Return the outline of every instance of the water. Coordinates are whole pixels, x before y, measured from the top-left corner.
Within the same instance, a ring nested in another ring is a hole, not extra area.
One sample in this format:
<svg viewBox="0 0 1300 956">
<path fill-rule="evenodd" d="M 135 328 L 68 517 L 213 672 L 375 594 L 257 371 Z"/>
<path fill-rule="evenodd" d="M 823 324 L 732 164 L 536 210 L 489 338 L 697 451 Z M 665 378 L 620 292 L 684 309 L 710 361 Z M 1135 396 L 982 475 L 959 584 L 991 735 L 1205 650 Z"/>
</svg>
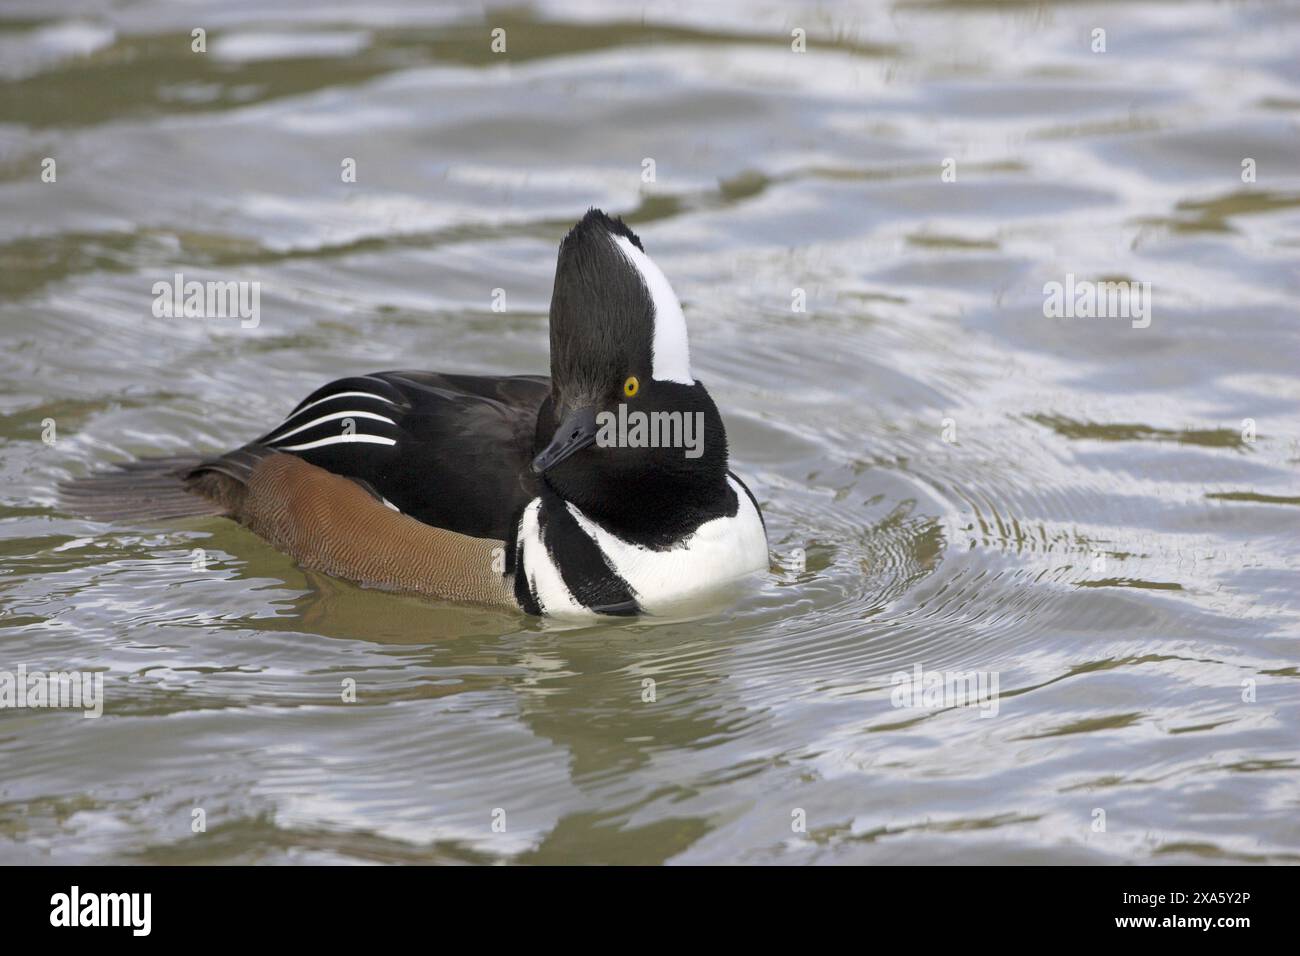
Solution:
<svg viewBox="0 0 1300 956">
<path fill-rule="evenodd" d="M 1283 3 L 682 5 L 633 14 L 614 3 L 500 9 L 383 0 L 358 7 L 268 0 L 192 5 L 11 2 L 0 24 L 0 669 L 102 671 L 105 716 L 32 709 L 0 712 L 0 862 L 1295 862 L 1300 860 L 1300 417 L 1300 171 L 1300 5 Z M 691 620 L 554 629 L 517 616 L 386 595 L 305 572 L 239 527 L 217 520 L 107 527 L 59 511 L 54 483 L 135 455 L 225 450 L 257 434 L 330 377 L 389 368 L 535 373 L 547 368 L 546 313 L 558 237 L 591 204 L 625 215 L 677 288 L 692 327 L 693 362 L 726 416 L 735 464 L 764 504 L 776 567 L 733 605 Z M 261 282 L 261 324 L 153 318 L 151 287 L 175 275 Z M 1067 279 L 1150 282 L 1150 325 L 1121 318 L 1045 318 L 1043 285 Z M 894 675 L 917 667 L 997 676 L 998 707 L 894 708 Z M 208 53 L 189 51 L 194 27 L 207 29 Z M 506 29 L 507 53 L 491 53 L 491 28 Z M 807 53 L 791 52 L 793 28 L 807 30 Z"/>
</svg>

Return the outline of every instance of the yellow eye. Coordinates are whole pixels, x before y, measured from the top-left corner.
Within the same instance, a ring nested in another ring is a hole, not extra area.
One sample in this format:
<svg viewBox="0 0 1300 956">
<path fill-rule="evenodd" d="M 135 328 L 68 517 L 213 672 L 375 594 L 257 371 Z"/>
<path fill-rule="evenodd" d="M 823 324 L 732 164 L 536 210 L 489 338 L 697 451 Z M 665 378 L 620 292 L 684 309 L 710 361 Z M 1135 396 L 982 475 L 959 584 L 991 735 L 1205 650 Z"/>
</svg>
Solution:
<svg viewBox="0 0 1300 956">
<path fill-rule="evenodd" d="M 623 388 L 625 396 L 630 398 L 636 395 L 639 389 L 639 382 L 636 376 L 629 376 L 624 383 Z"/>
</svg>

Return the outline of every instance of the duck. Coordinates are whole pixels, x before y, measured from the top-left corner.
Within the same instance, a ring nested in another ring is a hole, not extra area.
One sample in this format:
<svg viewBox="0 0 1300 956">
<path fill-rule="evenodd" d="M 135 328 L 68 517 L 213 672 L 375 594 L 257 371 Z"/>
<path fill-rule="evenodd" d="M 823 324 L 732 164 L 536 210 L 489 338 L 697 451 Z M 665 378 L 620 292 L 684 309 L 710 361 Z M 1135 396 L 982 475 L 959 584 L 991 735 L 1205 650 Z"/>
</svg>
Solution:
<svg viewBox="0 0 1300 956">
<path fill-rule="evenodd" d="M 235 520 L 307 568 L 369 587 L 558 618 L 665 614 L 770 567 L 765 523 L 757 498 L 729 466 L 727 438 L 721 414 L 703 383 L 693 376 L 684 311 L 670 283 L 623 220 L 592 207 L 560 242 L 549 312 L 550 375 L 482 375 L 393 370 L 336 379 L 306 396 L 285 419 L 253 441 L 223 454 L 143 458 L 61 484 L 65 508 L 97 521 L 120 522 L 214 516 Z"/>
</svg>

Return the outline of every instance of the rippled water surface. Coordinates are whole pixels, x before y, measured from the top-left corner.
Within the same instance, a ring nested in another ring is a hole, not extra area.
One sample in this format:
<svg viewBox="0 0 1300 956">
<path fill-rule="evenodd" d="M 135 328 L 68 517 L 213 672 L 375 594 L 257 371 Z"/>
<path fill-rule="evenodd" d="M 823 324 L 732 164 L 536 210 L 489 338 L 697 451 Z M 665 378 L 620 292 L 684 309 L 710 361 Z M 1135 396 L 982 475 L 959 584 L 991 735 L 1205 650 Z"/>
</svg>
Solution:
<svg viewBox="0 0 1300 956">
<path fill-rule="evenodd" d="M 105 674 L 105 716 L 35 709 L 0 711 L 0 862 L 1300 862 L 1300 270 L 1300 5 L 1284 3 L 746 5 L 476 4 L 94 3 L 6 3 L 0 45 L 0 670 L 84 669 Z M 590 204 L 625 216 L 674 283 L 691 323 L 693 362 L 727 418 L 734 463 L 765 507 L 775 566 L 734 605 L 693 620 L 555 630 L 517 616 L 380 594 L 310 573 L 228 521 L 100 525 L 60 511 L 54 484 L 132 456 L 228 449 L 258 434 L 328 378 L 392 367 L 539 373 L 547 368 L 546 314 L 558 238 Z M 261 282 L 261 323 L 153 318 L 151 286 L 174 275 Z M 1044 286 L 1067 278 L 1150 283 L 1150 320 L 1044 317 Z M 892 675 L 916 668 L 997 675 L 998 707 L 896 708 Z M 193 28 L 207 29 L 207 53 L 190 52 Z M 341 183 L 343 159 L 356 159 L 358 182 Z"/>
</svg>

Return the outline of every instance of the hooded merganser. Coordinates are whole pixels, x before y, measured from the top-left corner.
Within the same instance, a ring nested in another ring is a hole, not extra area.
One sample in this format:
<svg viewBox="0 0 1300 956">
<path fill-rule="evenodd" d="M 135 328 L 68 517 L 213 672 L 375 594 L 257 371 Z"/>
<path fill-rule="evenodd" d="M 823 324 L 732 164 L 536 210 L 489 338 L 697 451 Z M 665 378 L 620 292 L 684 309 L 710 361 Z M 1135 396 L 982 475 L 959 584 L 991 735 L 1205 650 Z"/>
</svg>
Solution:
<svg viewBox="0 0 1300 956">
<path fill-rule="evenodd" d="M 725 430 L 715 403 L 691 373 L 685 318 L 670 284 L 625 223 L 592 208 L 560 244 L 549 322 L 552 376 L 497 377 L 398 371 L 340 379 L 313 392 L 278 426 L 239 449 L 214 457 L 147 459 L 62 485 L 65 502 L 94 519 L 121 520 L 219 514 L 235 519 L 307 567 L 371 586 L 562 616 L 597 614 L 628 615 L 663 610 L 770 565 L 764 525 L 756 499 L 729 469 Z"/>
</svg>

